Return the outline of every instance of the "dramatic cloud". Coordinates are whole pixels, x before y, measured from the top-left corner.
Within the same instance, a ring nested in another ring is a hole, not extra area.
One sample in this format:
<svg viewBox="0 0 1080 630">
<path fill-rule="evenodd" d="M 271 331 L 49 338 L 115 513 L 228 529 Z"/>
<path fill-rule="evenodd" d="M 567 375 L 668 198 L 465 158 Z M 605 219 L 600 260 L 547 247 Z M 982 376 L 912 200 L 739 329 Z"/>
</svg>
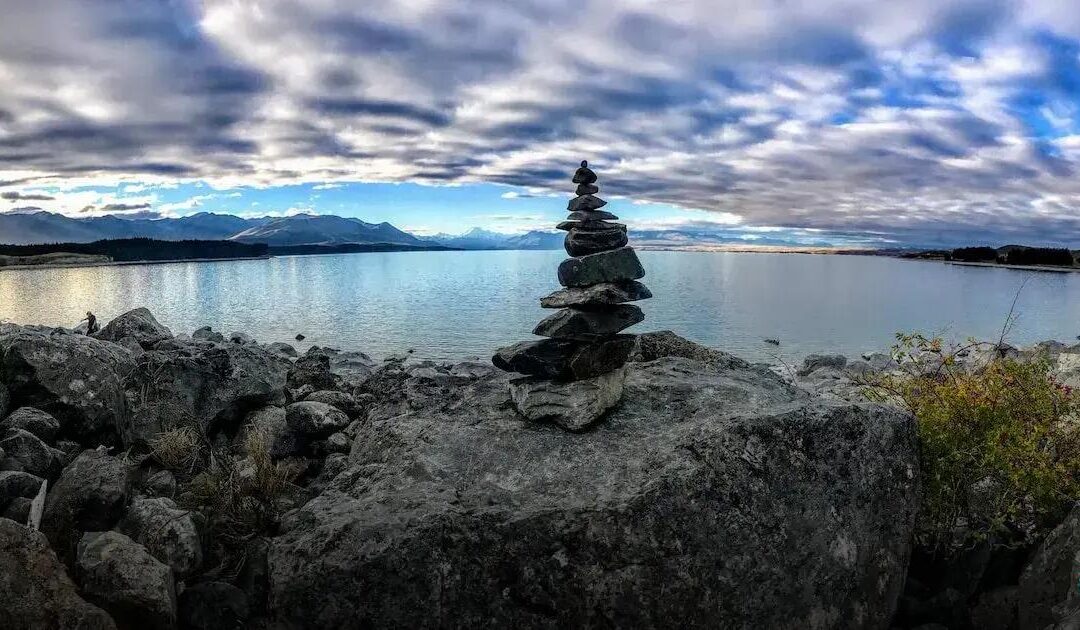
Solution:
<svg viewBox="0 0 1080 630">
<path fill-rule="evenodd" d="M 48 201 L 56 199 L 52 196 L 41 194 L 30 194 L 13 191 L 8 191 L 6 192 L 0 193 L 0 199 L 2 199 L 10 202 L 23 201 Z"/>
<path fill-rule="evenodd" d="M 1080 12 L 1061 0 L 819 0 L 813 3 L 748 0 L 387 0 L 378 3 L 221 0 L 88 3 L 60 0 L 47 4 L 6 2 L 0 39 L 0 186 L 21 181 L 63 187 L 78 182 L 206 180 L 221 186 L 272 186 L 299 182 L 406 181 L 434 184 L 489 182 L 522 187 L 519 198 L 568 192 L 567 173 L 585 156 L 599 169 L 605 194 L 715 213 L 721 224 L 867 234 L 886 242 L 1075 242 L 1080 230 Z"/>
<path fill-rule="evenodd" d="M 148 203 L 129 204 L 123 203 L 112 203 L 99 206 L 93 206 L 91 205 L 83 207 L 82 212 L 115 213 L 129 213 L 149 209 L 152 205 Z"/>
</svg>

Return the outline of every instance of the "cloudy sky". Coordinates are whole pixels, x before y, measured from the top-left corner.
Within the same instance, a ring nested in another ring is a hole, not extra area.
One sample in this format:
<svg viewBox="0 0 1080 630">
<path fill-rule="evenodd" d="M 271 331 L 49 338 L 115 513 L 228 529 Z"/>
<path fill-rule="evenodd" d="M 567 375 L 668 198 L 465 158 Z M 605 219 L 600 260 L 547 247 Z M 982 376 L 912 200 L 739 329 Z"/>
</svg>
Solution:
<svg viewBox="0 0 1080 630">
<path fill-rule="evenodd" d="M 176 216 L 202 211 L 257 215 L 311 212 L 355 216 L 424 232 L 459 232 L 475 225 L 509 232 L 544 227 L 559 219 L 575 162 L 588 157 L 600 174 L 603 193 L 633 226 L 703 227 L 743 234 L 784 233 L 881 243 L 1080 243 L 1080 11 L 1063 0 L 413 0 L 348 1 L 138 0 L 105 2 L 0 0 L 0 212 L 40 208 L 72 215 Z"/>
</svg>

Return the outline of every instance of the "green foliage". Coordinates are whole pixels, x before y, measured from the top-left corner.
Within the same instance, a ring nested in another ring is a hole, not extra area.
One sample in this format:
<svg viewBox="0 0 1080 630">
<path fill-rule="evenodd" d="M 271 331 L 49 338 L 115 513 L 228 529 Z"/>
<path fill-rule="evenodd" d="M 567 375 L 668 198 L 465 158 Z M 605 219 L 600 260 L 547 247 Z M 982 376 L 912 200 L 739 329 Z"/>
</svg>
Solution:
<svg viewBox="0 0 1080 630">
<path fill-rule="evenodd" d="M 900 367 L 899 372 L 874 376 L 866 380 L 868 398 L 896 403 L 910 410 L 917 422 L 920 446 L 924 502 L 920 517 L 920 542 L 930 548 L 953 549 L 980 539 L 1013 540 L 1038 534 L 1068 503 L 1080 496 L 1080 424 L 1077 419 L 1080 398 L 1053 378 L 1049 361 L 1001 358 L 990 344 L 973 344 L 947 351 L 939 339 L 900 334 L 892 355 Z M 985 352 L 990 358 L 978 366 L 962 365 L 957 354 Z"/>
</svg>

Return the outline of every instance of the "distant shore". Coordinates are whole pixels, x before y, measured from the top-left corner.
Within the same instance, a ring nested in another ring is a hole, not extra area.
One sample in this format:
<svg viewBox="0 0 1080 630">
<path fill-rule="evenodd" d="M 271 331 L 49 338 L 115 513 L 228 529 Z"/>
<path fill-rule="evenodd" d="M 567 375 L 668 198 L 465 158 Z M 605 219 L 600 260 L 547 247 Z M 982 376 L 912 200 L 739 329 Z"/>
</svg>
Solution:
<svg viewBox="0 0 1080 630">
<path fill-rule="evenodd" d="M 1018 270 L 1064 273 L 1080 272 L 1080 267 L 1049 266 L 1047 265 L 1020 265 L 984 262 L 944 261 L 947 264 L 963 266 L 1010 269 Z"/>
<path fill-rule="evenodd" d="M 251 260 L 267 260 L 274 256 L 267 255 L 254 257 L 231 257 L 209 258 L 179 259 L 151 260 L 123 261 L 95 261 L 64 263 L 29 264 L 0 266 L 0 272 L 11 270 L 55 269 L 120 266 L 185 263 L 217 262 Z"/>
</svg>

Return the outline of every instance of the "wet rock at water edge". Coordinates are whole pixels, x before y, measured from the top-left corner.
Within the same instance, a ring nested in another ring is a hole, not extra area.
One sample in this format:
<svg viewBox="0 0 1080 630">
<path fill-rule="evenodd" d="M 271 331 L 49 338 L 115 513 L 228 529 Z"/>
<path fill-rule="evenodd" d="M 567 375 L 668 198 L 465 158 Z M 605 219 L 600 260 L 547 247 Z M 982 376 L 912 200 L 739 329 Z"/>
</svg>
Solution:
<svg viewBox="0 0 1080 630">
<path fill-rule="evenodd" d="M 586 430 L 621 400 L 626 376 L 626 366 L 591 378 L 567 382 L 534 377 L 522 377 L 512 380 L 510 384 L 511 398 L 516 408 L 523 416 L 532 421 L 549 421 L 568 431 L 575 432 Z"/>
<path fill-rule="evenodd" d="M 564 239 L 564 246 L 568 254 L 572 256 L 582 256 L 617 249 L 627 245 L 628 237 L 625 229 L 614 229 L 603 231 L 593 231 L 571 230 Z"/>
<path fill-rule="evenodd" d="M 148 628 L 152 630 L 171 630 L 175 627 L 177 615 L 173 573 L 169 567 L 157 560 L 142 546 L 119 532 L 87 532 L 79 542 L 76 566 L 76 575 L 82 591 L 89 599 L 109 612 L 121 627 Z"/>
<path fill-rule="evenodd" d="M 555 308 L 576 307 L 587 308 L 629 302 L 651 298 L 653 293 L 643 284 L 636 281 L 628 281 L 619 283 L 602 283 L 584 287 L 574 287 L 561 289 L 541 299 L 541 307 L 546 308 Z"/>
<path fill-rule="evenodd" d="M 166 327 L 159 323 L 149 310 L 145 308 L 137 308 L 121 315 L 109 322 L 95 337 L 104 340 L 118 343 L 125 338 L 134 339 L 143 349 L 150 350 L 159 342 L 173 337 L 172 332 Z"/>
<path fill-rule="evenodd" d="M 645 276 L 645 271 L 632 247 L 624 247 L 616 250 L 567 259 L 558 268 L 559 283 L 566 287 L 583 287 L 606 282 L 619 282 L 639 279 Z"/>
<path fill-rule="evenodd" d="M 617 215 L 604 211 L 594 210 L 596 211 L 573 211 L 567 216 L 567 221 L 595 222 L 602 221 L 612 221 L 620 219 Z"/>
<path fill-rule="evenodd" d="M 23 407 L 14 411 L 0 422 L 0 433 L 10 429 L 21 429 L 29 432 L 45 442 L 51 442 L 55 439 L 60 427 L 59 421 L 48 413 L 32 407 Z"/>
<path fill-rule="evenodd" d="M 602 310 L 580 310 L 572 308 L 562 309 L 541 321 L 533 331 L 534 335 L 555 338 L 590 340 L 615 334 L 631 326 L 644 320 L 644 315 L 640 308 L 634 305 L 623 304 L 612 306 Z"/>
<path fill-rule="evenodd" d="M 569 380 L 590 378 L 618 368 L 625 364 L 637 344 L 634 335 L 617 335 L 593 343 L 573 340 L 555 339 L 522 342 L 498 350 L 492 360 L 496 367 L 506 371 L 558 380 Z"/>
<path fill-rule="evenodd" d="M 572 213 L 582 211 L 594 211 L 607 205 L 607 201 L 590 194 L 576 197 L 570 200 L 566 209 Z"/>
</svg>

